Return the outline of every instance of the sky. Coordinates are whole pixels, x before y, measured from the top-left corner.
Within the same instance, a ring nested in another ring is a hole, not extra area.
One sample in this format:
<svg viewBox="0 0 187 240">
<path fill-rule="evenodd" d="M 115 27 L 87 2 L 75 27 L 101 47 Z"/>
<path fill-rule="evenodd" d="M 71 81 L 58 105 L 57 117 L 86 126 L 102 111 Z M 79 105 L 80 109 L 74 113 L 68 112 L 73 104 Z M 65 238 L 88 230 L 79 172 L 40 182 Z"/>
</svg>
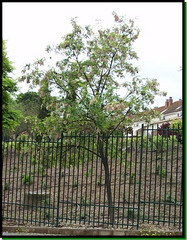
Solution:
<svg viewBox="0 0 187 240">
<path fill-rule="evenodd" d="M 96 30 L 96 19 L 100 19 L 103 27 L 110 27 L 114 24 L 112 13 L 114 11 L 119 15 L 124 16 L 128 19 L 135 19 L 135 24 L 140 30 L 140 35 L 133 45 L 134 51 L 138 54 L 139 60 L 134 62 L 134 66 L 140 68 L 139 76 L 143 78 L 157 79 L 160 84 L 159 90 L 168 92 L 166 97 L 155 96 L 155 102 L 152 107 L 165 105 L 165 100 L 172 96 L 174 102 L 182 98 L 182 71 L 178 71 L 182 65 L 182 3 L 178 2 L 142 2 L 138 3 L 132 2 L 52 2 L 24 2 L 4 2 L 2 11 L 3 15 L 2 19 L 3 23 L 3 38 L 6 42 L 8 56 L 16 70 L 14 70 L 14 77 L 16 78 L 22 75 L 21 72 L 25 64 L 34 62 L 37 59 L 47 56 L 45 50 L 46 46 L 50 44 L 55 45 L 61 41 L 61 37 L 70 32 L 71 28 L 70 19 L 76 16 L 78 17 L 78 23 L 83 26 L 89 24 Z M 28 84 L 19 82 L 20 92 L 24 92 L 28 91 Z"/>
</svg>

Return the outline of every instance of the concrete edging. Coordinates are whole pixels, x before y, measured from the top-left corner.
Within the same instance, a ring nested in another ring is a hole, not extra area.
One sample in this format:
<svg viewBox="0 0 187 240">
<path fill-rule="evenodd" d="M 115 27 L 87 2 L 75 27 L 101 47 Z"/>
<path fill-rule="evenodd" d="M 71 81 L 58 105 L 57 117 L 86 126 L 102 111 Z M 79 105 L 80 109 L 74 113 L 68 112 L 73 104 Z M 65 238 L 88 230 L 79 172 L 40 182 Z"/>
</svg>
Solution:
<svg viewBox="0 0 187 240">
<path fill-rule="evenodd" d="M 75 228 L 62 228 L 42 227 L 28 227 L 22 226 L 24 227 L 18 226 L 3 226 L 2 228 L 2 232 L 15 233 L 20 233 L 28 235 L 29 233 L 36 234 L 50 234 L 54 235 L 71 236 L 141 236 L 140 230 L 129 230 L 107 229 L 103 229 Z M 161 231 L 159 232 L 160 236 L 166 236 L 166 232 L 168 237 L 171 232 L 172 236 L 183 236 L 183 233 L 179 231 L 174 231 L 176 232 L 170 231 Z M 149 235 L 150 236 L 155 233 L 155 231 L 151 231 L 150 230 Z M 143 234 L 148 233 L 148 231 L 143 231 Z"/>
</svg>

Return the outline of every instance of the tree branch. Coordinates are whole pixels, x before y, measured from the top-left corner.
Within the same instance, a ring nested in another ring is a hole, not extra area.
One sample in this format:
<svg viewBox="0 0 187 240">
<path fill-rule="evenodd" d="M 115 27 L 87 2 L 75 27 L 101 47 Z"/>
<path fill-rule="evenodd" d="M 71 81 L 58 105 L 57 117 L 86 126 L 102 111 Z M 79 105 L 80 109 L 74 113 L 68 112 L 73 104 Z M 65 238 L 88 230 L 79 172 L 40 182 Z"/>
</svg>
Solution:
<svg viewBox="0 0 187 240">
<path fill-rule="evenodd" d="M 95 98 L 95 93 L 91 85 L 85 72 L 83 70 L 83 74 L 88 84 L 91 89 L 94 96 Z M 76 59 L 77 64 L 78 64 L 80 69 L 82 70 L 82 66 L 81 68 L 80 64 L 78 60 L 78 56 L 74 54 L 74 55 Z"/>
<path fill-rule="evenodd" d="M 100 76 L 100 79 L 98 85 L 98 86 L 96 91 L 98 96 L 100 88 L 100 87 L 102 80 L 103 75 L 104 77 L 103 72 L 103 68 Z"/>
<path fill-rule="evenodd" d="M 106 84 L 107 79 L 110 73 L 112 66 L 114 57 L 116 53 L 117 52 L 113 53 L 113 56 L 112 56 L 109 68 L 108 72 L 106 76 L 106 78 L 103 85 L 100 95 L 101 98 L 103 91 Z M 106 73 L 105 72 L 103 76 L 105 76 Z"/>
<path fill-rule="evenodd" d="M 111 132 L 109 135 L 109 136 L 112 135 L 112 134 L 118 127 L 125 119 L 126 118 L 128 113 L 130 112 L 131 108 L 129 108 L 125 115 L 122 119 Z"/>
</svg>

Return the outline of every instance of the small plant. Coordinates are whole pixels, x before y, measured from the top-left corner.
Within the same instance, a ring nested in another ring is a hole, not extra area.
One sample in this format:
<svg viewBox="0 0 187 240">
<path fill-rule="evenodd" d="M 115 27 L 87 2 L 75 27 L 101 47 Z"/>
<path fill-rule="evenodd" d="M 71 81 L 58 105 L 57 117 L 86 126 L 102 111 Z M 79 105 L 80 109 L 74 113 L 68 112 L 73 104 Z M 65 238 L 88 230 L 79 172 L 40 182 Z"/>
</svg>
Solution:
<svg viewBox="0 0 187 240">
<path fill-rule="evenodd" d="M 30 174 L 23 174 L 22 177 L 22 182 L 27 185 L 29 185 L 33 183 L 33 176 Z"/>
<path fill-rule="evenodd" d="M 23 162 L 24 158 L 23 153 L 20 157 L 21 162 Z"/>
<path fill-rule="evenodd" d="M 159 175 L 160 171 L 160 164 L 157 164 L 156 169 L 156 174 Z"/>
<path fill-rule="evenodd" d="M 42 173 L 42 177 L 48 176 L 47 175 L 47 174 L 44 170 Z"/>
<path fill-rule="evenodd" d="M 92 169 L 89 169 L 87 173 L 86 173 L 83 175 L 90 176 L 91 176 L 92 172 Z"/>
<path fill-rule="evenodd" d="M 46 183 L 47 182 L 42 181 L 42 188 L 45 189 L 47 188 Z"/>
<path fill-rule="evenodd" d="M 32 159 L 31 164 L 34 165 L 38 162 L 37 161 L 36 159 Z"/>
<path fill-rule="evenodd" d="M 14 165 L 13 169 L 17 169 L 17 164 L 14 164 Z"/>
<path fill-rule="evenodd" d="M 101 180 L 98 180 L 97 182 L 97 186 L 101 186 L 102 185 Z"/>
<path fill-rule="evenodd" d="M 175 201 L 173 197 L 169 194 L 167 194 L 165 198 L 165 202 L 175 203 Z"/>
<path fill-rule="evenodd" d="M 166 170 L 164 169 L 162 169 L 161 176 L 163 178 L 164 178 L 166 174 Z"/>
<path fill-rule="evenodd" d="M 86 198 L 83 194 L 83 196 L 81 196 L 81 202 L 82 204 L 86 204 Z"/>
<path fill-rule="evenodd" d="M 15 173 L 17 169 L 17 164 L 13 164 L 15 165 L 10 169 L 10 173 L 11 172 Z"/>
<path fill-rule="evenodd" d="M 19 233 L 28 233 L 30 231 L 28 230 L 27 230 L 23 227 L 21 227 L 17 229 L 16 232 Z"/>
<path fill-rule="evenodd" d="M 74 181 L 72 187 L 74 188 L 78 187 L 78 185 L 77 181 Z"/>
<path fill-rule="evenodd" d="M 43 166 L 39 166 L 38 172 L 40 175 L 43 171 Z"/>
<path fill-rule="evenodd" d="M 126 172 L 122 175 L 125 177 L 129 174 Z"/>
<path fill-rule="evenodd" d="M 8 190 L 9 188 L 9 184 L 10 183 L 6 182 L 4 188 L 4 190 Z"/>
<path fill-rule="evenodd" d="M 42 205 L 47 206 L 49 206 L 49 199 L 45 199 L 42 201 Z"/>
</svg>

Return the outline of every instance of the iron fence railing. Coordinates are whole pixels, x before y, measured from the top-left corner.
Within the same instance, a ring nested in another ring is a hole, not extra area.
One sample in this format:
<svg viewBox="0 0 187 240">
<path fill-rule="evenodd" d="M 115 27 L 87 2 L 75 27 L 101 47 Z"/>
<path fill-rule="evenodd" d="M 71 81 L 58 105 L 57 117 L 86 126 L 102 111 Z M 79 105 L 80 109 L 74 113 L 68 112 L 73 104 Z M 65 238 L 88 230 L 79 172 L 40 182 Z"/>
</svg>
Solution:
<svg viewBox="0 0 187 240">
<path fill-rule="evenodd" d="M 67 224 L 87 224 L 92 227 L 108 227 L 127 228 L 132 225 L 138 228 L 140 224 L 146 222 L 154 224 L 168 224 L 182 229 L 183 209 L 183 158 L 182 145 L 178 137 L 182 129 L 171 129 L 176 135 L 169 134 L 158 134 L 157 129 L 146 129 L 142 127 L 142 134 L 134 136 L 130 134 L 116 133 L 110 136 L 102 135 L 80 134 L 76 133 L 68 135 L 62 133 L 60 140 L 49 139 L 37 141 L 34 137 L 20 138 L 16 140 L 2 140 L 2 211 L 3 223 L 10 222 L 20 225 L 26 223 L 37 225 L 45 225 L 57 227 Z M 162 131 L 170 131 L 166 129 Z"/>
</svg>

